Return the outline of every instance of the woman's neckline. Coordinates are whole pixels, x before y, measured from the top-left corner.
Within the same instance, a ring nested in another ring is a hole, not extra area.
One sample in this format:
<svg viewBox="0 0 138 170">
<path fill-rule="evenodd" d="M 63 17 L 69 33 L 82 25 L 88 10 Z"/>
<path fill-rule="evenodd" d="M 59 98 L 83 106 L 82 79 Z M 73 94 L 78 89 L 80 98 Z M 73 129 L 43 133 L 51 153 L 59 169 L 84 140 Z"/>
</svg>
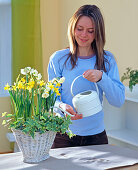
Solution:
<svg viewBox="0 0 138 170">
<path fill-rule="evenodd" d="M 83 59 L 89 59 L 95 56 L 95 54 L 93 54 L 89 56 L 77 56 L 78 58 Z"/>
</svg>

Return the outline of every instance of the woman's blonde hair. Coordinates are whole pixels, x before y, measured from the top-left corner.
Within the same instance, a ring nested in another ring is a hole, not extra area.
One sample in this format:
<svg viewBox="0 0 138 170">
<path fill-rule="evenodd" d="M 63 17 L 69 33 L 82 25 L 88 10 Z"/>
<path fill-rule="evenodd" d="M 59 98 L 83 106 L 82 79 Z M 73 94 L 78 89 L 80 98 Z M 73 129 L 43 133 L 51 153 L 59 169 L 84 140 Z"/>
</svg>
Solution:
<svg viewBox="0 0 138 170">
<path fill-rule="evenodd" d="M 95 38 L 91 45 L 94 52 L 96 56 L 96 62 L 95 66 L 98 70 L 102 70 L 106 71 L 104 61 L 107 59 L 104 59 L 104 55 L 105 53 L 104 49 L 105 41 L 105 31 L 104 20 L 100 10 L 97 6 L 93 5 L 83 5 L 85 6 L 81 6 L 74 14 L 71 18 L 68 24 L 68 37 L 70 49 L 70 53 L 65 63 L 65 65 L 67 61 L 70 57 L 71 65 L 72 65 L 72 69 L 76 66 L 77 58 L 77 51 L 78 45 L 75 39 L 74 31 L 76 26 L 77 22 L 81 16 L 87 16 L 94 22 L 95 28 Z"/>
</svg>

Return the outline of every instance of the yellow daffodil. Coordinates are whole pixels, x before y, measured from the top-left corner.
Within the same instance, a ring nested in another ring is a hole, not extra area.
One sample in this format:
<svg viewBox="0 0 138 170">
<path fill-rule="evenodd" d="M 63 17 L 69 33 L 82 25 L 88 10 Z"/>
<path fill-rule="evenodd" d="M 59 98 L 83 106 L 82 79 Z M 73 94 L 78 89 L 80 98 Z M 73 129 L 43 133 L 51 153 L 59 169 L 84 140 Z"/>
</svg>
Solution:
<svg viewBox="0 0 138 170">
<path fill-rule="evenodd" d="M 16 91 L 16 85 L 13 85 L 12 88 L 12 90 Z"/>
<path fill-rule="evenodd" d="M 54 89 L 54 86 L 50 81 L 48 85 L 47 85 L 51 90 Z"/>
<path fill-rule="evenodd" d="M 28 81 L 30 82 L 26 84 L 28 85 L 27 88 L 28 90 L 32 89 L 34 87 L 35 83 L 35 81 L 31 80 L 33 81 Z"/>
<path fill-rule="evenodd" d="M 60 96 L 60 93 L 58 92 L 55 94 L 58 96 Z"/>
<path fill-rule="evenodd" d="M 59 90 L 59 88 L 54 88 L 54 90 L 56 93 L 56 95 L 60 95 Z"/>
<path fill-rule="evenodd" d="M 24 86 L 22 82 L 20 81 L 19 80 L 17 88 L 20 89 L 24 89 Z"/>
<path fill-rule="evenodd" d="M 10 87 L 8 83 L 7 83 L 4 88 L 4 90 L 10 90 Z"/>
<path fill-rule="evenodd" d="M 41 86 L 45 85 L 44 81 L 42 81 L 44 80 L 40 81 L 40 86 L 43 87 Z"/>
<path fill-rule="evenodd" d="M 56 87 L 58 87 L 62 85 L 58 82 L 56 85 Z"/>
<path fill-rule="evenodd" d="M 21 78 L 21 80 L 24 84 L 26 80 L 23 78 Z"/>
</svg>

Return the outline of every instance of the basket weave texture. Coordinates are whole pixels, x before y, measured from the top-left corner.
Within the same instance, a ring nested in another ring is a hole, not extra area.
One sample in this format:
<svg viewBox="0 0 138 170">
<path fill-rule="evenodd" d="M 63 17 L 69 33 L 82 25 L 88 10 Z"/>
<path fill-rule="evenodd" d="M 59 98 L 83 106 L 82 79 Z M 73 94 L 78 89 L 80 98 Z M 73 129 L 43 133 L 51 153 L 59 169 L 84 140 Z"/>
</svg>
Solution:
<svg viewBox="0 0 138 170">
<path fill-rule="evenodd" d="M 35 135 L 34 139 L 30 136 L 26 134 L 24 134 L 21 130 L 13 129 L 12 130 L 14 135 L 16 139 L 16 141 L 23 155 L 23 161 L 25 162 L 32 163 L 36 163 L 45 160 L 49 158 L 49 151 L 51 148 L 55 138 L 56 134 L 56 132 L 50 131 L 44 132 L 46 133 L 41 134 L 38 132 L 35 133 Z"/>
</svg>

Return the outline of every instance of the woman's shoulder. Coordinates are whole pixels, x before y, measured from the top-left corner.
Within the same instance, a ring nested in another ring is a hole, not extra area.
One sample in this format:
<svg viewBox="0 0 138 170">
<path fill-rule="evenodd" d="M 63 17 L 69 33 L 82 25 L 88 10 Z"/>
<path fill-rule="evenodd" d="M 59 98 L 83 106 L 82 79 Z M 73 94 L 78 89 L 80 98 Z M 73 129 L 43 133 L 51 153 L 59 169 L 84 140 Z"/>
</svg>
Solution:
<svg viewBox="0 0 138 170">
<path fill-rule="evenodd" d="M 116 62 L 115 59 L 114 55 L 112 55 L 114 54 L 109 51 L 105 50 L 104 52 L 105 52 L 104 56 L 108 61 L 109 62 Z"/>
<path fill-rule="evenodd" d="M 65 48 L 67 49 L 64 49 L 56 51 L 51 55 L 50 60 L 58 60 L 63 58 L 61 57 L 67 56 L 68 56 L 68 55 L 70 52 L 69 48 Z"/>
<path fill-rule="evenodd" d="M 109 52 L 111 51 L 104 50 L 105 54 L 105 57 L 111 58 L 114 57 L 113 53 Z"/>
</svg>

